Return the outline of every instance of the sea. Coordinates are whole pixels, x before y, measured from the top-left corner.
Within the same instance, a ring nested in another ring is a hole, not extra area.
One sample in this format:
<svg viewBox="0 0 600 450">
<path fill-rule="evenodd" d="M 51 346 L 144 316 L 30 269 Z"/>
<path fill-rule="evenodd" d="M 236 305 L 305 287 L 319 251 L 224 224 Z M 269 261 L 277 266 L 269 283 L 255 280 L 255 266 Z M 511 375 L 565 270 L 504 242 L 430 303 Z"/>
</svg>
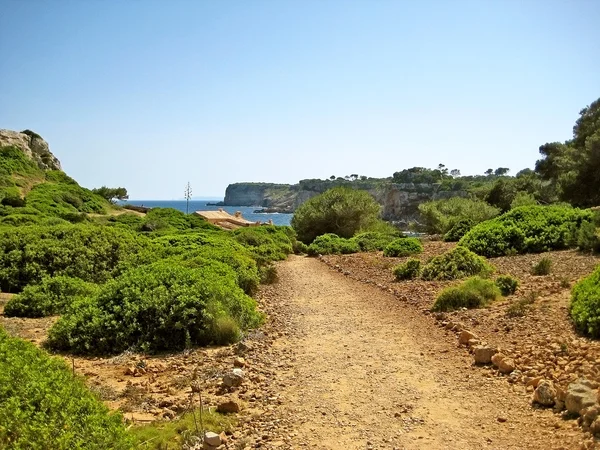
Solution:
<svg viewBox="0 0 600 450">
<path fill-rule="evenodd" d="M 189 201 L 189 212 L 204 210 L 205 211 L 215 211 L 220 208 L 233 215 L 236 211 L 240 211 L 245 219 L 252 221 L 268 222 L 271 218 L 274 225 L 289 225 L 294 214 L 272 213 L 253 213 L 261 207 L 229 206 L 220 206 L 208 205 L 208 203 L 217 203 L 219 200 L 211 200 L 193 199 Z M 186 200 L 127 200 L 121 204 L 128 204 L 153 208 L 157 207 L 164 208 L 173 208 L 186 213 Z"/>
</svg>

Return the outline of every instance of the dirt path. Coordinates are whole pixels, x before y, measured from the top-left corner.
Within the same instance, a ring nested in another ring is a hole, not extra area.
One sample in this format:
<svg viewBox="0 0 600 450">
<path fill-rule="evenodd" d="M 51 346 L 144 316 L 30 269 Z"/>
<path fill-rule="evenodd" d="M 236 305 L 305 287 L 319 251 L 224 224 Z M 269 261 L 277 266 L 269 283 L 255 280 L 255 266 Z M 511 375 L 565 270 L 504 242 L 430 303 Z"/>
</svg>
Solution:
<svg viewBox="0 0 600 450">
<path fill-rule="evenodd" d="M 280 431 L 269 436 L 262 448 L 373 449 L 450 449 L 579 448 L 581 432 L 549 411 L 532 409 L 529 405 L 530 395 L 522 387 L 509 384 L 505 379 L 491 376 L 489 370 L 472 366 L 471 359 L 464 350 L 456 348 L 455 336 L 435 326 L 433 320 L 376 288 L 348 279 L 315 259 L 292 256 L 279 266 L 279 282 L 268 297 L 273 314 L 285 317 L 292 332 L 275 342 L 275 351 L 289 360 L 291 369 L 280 372 L 277 380 L 284 402 L 275 416 L 268 415 L 271 427 Z"/>
</svg>

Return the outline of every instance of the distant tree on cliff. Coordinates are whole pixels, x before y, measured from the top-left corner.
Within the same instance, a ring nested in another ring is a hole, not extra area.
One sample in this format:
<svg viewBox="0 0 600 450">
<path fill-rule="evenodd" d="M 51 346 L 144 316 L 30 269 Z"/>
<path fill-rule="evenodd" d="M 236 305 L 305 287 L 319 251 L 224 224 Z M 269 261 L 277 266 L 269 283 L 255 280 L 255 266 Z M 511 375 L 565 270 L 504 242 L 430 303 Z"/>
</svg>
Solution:
<svg viewBox="0 0 600 450">
<path fill-rule="evenodd" d="M 329 179 L 333 181 L 334 179 L 335 181 L 336 177 L 335 175 L 331 175 Z"/>
<path fill-rule="evenodd" d="M 110 188 L 103 186 L 100 188 L 92 189 L 92 192 L 102 197 L 111 202 L 113 202 L 116 200 L 125 200 L 129 198 L 126 188 L 121 187 L 115 188 Z"/>
<path fill-rule="evenodd" d="M 317 236 L 327 233 L 334 233 L 341 237 L 350 238 L 359 230 L 365 230 L 379 222 L 380 206 L 368 192 L 361 190 L 357 190 L 346 187 L 336 187 L 310 199 L 297 209 L 292 220 L 291 225 L 296 231 L 300 240 L 307 244 L 311 243 Z"/>
<path fill-rule="evenodd" d="M 499 176 L 503 176 L 507 174 L 511 170 L 508 168 L 499 167 L 494 171 L 494 175 Z"/>
</svg>

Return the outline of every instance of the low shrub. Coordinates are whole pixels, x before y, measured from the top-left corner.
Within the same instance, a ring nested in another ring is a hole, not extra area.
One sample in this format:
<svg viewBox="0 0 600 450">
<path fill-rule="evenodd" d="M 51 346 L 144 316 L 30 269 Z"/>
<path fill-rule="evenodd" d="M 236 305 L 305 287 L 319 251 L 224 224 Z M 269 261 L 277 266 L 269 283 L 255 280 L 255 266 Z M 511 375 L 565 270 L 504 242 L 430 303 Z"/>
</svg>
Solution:
<svg viewBox="0 0 600 450">
<path fill-rule="evenodd" d="M 496 278 L 495 282 L 503 296 L 508 296 L 514 294 L 519 285 L 518 280 L 513 277 L 509 275 L 503 275 Z"/>
<path fill-rule="evenodd" d="M 473 277 L 466 280 L 458 286 L 454 286 L 444 289 L 437 298 L 432 308 L 433 311 L 450 311 L 462 308 L 478 308 L 486 305 L 501 296 L 500 290 L 492 281 L 478 277 Z"/>
<path fill-rule="evenodd" d="M 317 237 L 308 247 L 308 254 L 312 256 L 332 254 L 345 254 L 356 253 L 360 250 L 358 245 L 354 240 L 342 238 L 335 234 L 329 233 Z"/>
<path fill-rule="evenodd" d="M 4 330 L 0 329 L 0 447 L 6 449 L 109 449 L 121 450 L 134 448 L 133 438 L 126 432 L 121 415 L 109 412 L 107 407 L 88 390 L 82 380 L 74 376 L 63 360 L 50 357 L 32 344 L 16 338 L 9 337 Z"/>
<path fill-rule="evenodd" d="M 396 239 L 387 245 L 382 253 L 386 257 L 403 257 L 412 255 L 420 253 L 424 250 L 421 242 L 419 239 L 407 237 L 408 238 L 402 238 Z"/>
<path fill-rule="evenodd" d="M 483 258 L 463 247 L 458 246 L 454 249 L 433 258 L 424 266 L 421 277 L 425 280 L 450 280 L 463 278 L 477 275 L 485 277 L 491 273 L 494 269 Z"/>
<path fill-rule="evenodd" d="M 600 230 L 595 223 L 587 221 L 583 222 L 576 235 L 576 244 L 579 249 L 583 251 L 596 252 L 600 252 Z"/>
<path fill-rule="evenodd" d="M 278 281 L 278 276 L 277 269 L 274 265 L 270 264 L 259 268 L 261 283 L 266 284 L 272 284 Z"/>
<path fill-rule="evenodd" d="M 421 220 L 429 234 L 447 234 L 458 222 L 469 222 L 476 224 L 491 219 L 499 214 L 500 210 L 494 207 L 482 200 L 457 197 L 433 201 L 420 204 L 419 209 Z"/>
<path fill-rule="evenodd" d="M 357 244 L 361 252 L 366 252 L 379 251 L 384 250 L 385 247 L 393 241 L 399 237 L 397 235 L 380 233 L 381 232 L 364 232 L 356 235 L 352 238 Z"/>
<path fill-rule="evenodd" d="M 19 196 L 15 195 L 10 195 L 3 198 L 2 197 L 1 204 L 4 206 L 10 206 L 16 208 L 21 208 L 26 206 L 26 200 L 23 198 Z"/>
<path fill-rule="evenodd" d="M 600 266 L 598 266 L 592 274 L 580 281 L 573 287 L 569 311 L 572 319 L 578 331 L 593 338 L 600 338 Z"/>
<path fill-rule="evenodd" d="M 538 276 L 544 276 L 550 274 L 552 265 L 552 260 L 548 257 L 543 257 L 540 261 L 533 265 L 531 269 L 531 274 Z"/>
<path fill-rule="evenodd" d="M 116 275 L 120 263 L 142 249 L 147 244 L 145 240 L 126 230 L 110 227 L 105 227 L 86 224 L 76 225 L 40 226 L 27 226 L 5 229 L 0 235 L 0 289 L 4 292 L 18 293 L 27 285 L 40 283 L 43 277 L 63 275 L 95 283 L 101 283 Z"/>
<path fill-rule="evenodd" d="M 6 305 L 4 311 L 5 315 L 11 317 L 15 316 L 20 317 L 43 317 L 63 313 L 77 297 L 84 297 L 93 295 L 98 290 L 98 285 L 86 282 L 79 279 L 66 276 L 58 276 L 56 277 L 47 277 L 43 278 L 40 284 L 26 286 L 22 293 L 12 298 Z"/>
<path fill-rule="evenodd" d="M 504 256 L 513 253 L 537 253 L 568 248 L 571 244 L 575 235 L 583 222 L 592 220 L 592 212 L 560 205 L 551 206 L 525 206 L 516 208 L 496 218 L 478 225 L 473 228 L 458 242 L 478 254 L 488 257 Z"/>
<path fill-rule="evenodd" d="M 538 295 L 536 292 L 531 292 L 526 296 L 515 300 L 511 303 L 507 309 L 506 314 L 509 318 L 521 317 L 525 316 L 527 312 L 531 309 L 531 306 L 535 301 Z"/>
<path fill-rule="evenodd" d="M 301 241 L 297 240 L 293 243 L 293 248 L 294 254 L 304 254 L 308 253 L 308 246 Z"/>
<path fill-rule="evenodd" d="M 457 221 L 443 237 L 443 240 L 447 242 L 457 242 L 476 224 L 470 219 L 462 219 Z"/>
<path fill-rule="evenodd" d="M 234 239 L 249 249 L 259 266 L 269 263 L 273 261 L 284 260 L 288 254 L 293 253 L 292 242 L 284 227 L 270 226 L 250 227 L 238 229 L 234 233 Z"/>
<path fill-rule="evenodd" d="M 416 278 L 420 275 L 421 269 L 421 262 L 417 259 L 412 258 L 407 261 L 394 267 L 393 272 L 395 277 L 397 281 L 403 280 L 407 280 Z"/>
<path fill-rule="evenodd" d="M 223 343 L 221 337 L 214 334 L 214 329 L 221 329 L 217 322 L 224 318 L 231 318 L 241 330 L 258 325 L 262 317 L 256 310 L 256 303 L 237 286 L 234 271 L 225 264 L 209 260 L 195 260 L 197 267 L 185 267 L 178 264 L 178 260 L 172 259 L 133 269 L 103 285 L 96 296 L 76 302 L 51 328 L 48 342 L 51 348 L 85 354 L 96 353 L 119 353 L 131 348 L 147 351 L 178 350 L 195 345 L 204 345 L 215 342 Z"/>
</svg>

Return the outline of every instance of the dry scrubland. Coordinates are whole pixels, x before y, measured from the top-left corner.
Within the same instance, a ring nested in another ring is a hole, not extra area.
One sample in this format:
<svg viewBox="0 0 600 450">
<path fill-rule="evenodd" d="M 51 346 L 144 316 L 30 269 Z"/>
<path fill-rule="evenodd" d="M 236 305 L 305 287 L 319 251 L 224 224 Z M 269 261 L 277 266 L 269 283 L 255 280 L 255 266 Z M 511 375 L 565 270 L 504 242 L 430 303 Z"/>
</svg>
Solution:
<svg viewBox="0 0 600 450">
<path fill-rule="evenodd" d="M 205 407 L 239 412 L 233 415 L 207 418 L 214 427 L 228 432 L 228 448 L 594 448 L 591 435 L 582 431 L 577 421 L 531 403 L 536 378 L 546 378 L 565 390 L 569 382 L 583 376 L 594 383 L 600 383 L 600 343 L 577 335 L 569 319 L 567 308 L 573 283 L 592 272 L 600 258 L 572 251 L 490 258 L 496 274 L 510 274 L 521 282 L 517 292 L 484 308 L 444 313 L 429 312 L 440 290 L 458 281 L 394 281 L 392 267 L 408 258 L 389 258 L 378 252 L 323 256 L 318 259 L 294 256 L 279 265 L 279 282 L 262 287 L 258 302 L 269 318 L 259 330 L 249 333 L 242 343 L 227 347 L 196 349 L 174 354 L 150 355 L 125 353 L 111 358 L 64 357 L 112 409 L 120 408 L 128 419 L 139 425 L 160 419 L 168 420 L 184 416 L 200 403 L 195 391 L 200 391 Z M 505 375 L 492 365 L 476 366 L 467 347 L 458 345 L 458 331 L 466 329 L 514 360 L 515 371 Z M 11 333 L 41 345 L 54 318 L 31 319 L 0 317 L 0 324 Z M 452 249 L 457 244 L 427 241 L 419 258 L 423 261 Z M 532 276 L 529 269 L 545 255 L 553 261 L 551 275 Z M 222 378 L 236 367 L 245 371 L 240 386 L 224 386 Z"/>
</svg>

